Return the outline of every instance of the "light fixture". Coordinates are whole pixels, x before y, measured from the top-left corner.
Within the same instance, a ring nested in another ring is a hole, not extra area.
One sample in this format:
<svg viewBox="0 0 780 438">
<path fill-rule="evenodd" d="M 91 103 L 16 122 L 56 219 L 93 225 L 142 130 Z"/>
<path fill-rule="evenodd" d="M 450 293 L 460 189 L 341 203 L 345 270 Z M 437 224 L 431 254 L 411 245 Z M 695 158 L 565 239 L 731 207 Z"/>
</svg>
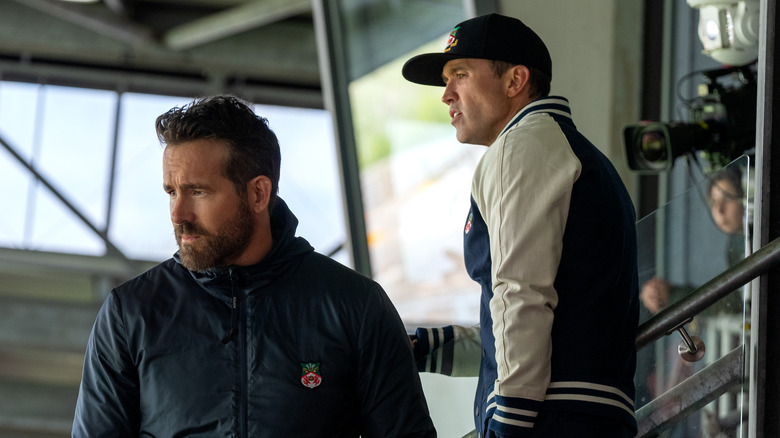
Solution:
<svg viewBox="0 0 780 438">
<path fill-rule="evenodd" d="M 703 47 L 702 53 L 726 65 L 738 66 L 753 62 L 757 57 L 757 49 L 759 34 L 759 0 L 686 0 L 689 6 L 699 10 L 700 15 L 698 29 L 698 35 Z"/>
</svg>

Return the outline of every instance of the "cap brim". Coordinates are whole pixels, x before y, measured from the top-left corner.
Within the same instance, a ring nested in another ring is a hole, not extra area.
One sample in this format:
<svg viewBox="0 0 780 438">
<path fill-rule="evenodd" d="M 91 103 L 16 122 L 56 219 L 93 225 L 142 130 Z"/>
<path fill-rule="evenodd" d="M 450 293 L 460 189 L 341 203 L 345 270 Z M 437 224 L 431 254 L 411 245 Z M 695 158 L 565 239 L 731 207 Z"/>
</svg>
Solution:
<svg viewBox="0 0 780 438">
<path fill-rule="evenodd" d="M 445 86 L 442 76 L 443 68 L 448 61 L 465 57 L 461 55 L 445 53 L 429 53 L 415 56 L 409 59 L 402 68 L 402 76 L 409 81 L 423 85 L 440 86 Z"/>
</svg>

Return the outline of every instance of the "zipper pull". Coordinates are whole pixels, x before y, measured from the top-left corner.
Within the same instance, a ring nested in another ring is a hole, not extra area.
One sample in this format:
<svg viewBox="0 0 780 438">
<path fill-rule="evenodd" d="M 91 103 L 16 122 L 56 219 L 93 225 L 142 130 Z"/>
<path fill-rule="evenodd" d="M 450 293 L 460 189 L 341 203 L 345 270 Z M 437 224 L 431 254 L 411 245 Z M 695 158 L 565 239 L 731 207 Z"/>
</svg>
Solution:
<svg viewBox="0 0 780 438">
<path fill-rule="evenodd" d="M 234 275 L 232 269 L 230 270 L 231 288 L 232 299 L 231 314 L 231 320 L 230 329 L 227 335 L 220 341 L 224 344 L 227 344 L 232 341 L 234 337 L 236 332 L 237 308 L 237 297 L 235 291 L 234 279 Z"/>
</svg>

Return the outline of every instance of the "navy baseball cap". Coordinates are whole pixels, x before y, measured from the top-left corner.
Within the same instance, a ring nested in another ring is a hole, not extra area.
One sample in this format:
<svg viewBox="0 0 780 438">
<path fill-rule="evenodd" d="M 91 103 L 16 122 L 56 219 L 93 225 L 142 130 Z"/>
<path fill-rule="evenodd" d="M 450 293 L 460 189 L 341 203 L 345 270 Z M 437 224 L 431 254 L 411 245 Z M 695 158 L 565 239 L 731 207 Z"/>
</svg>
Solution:
<svg viewBox="0 0 780 438">
<path fill-rule="evenodd" d="M 551 59 L 546 46 L 537 34 L 518 19 L 493 13 L 481 16 L 461 22 L 450 33 L 446 47 L 442 53 L 431 53 L 414 56 L 405 63 L 402 69 L 402 75 L 409 81 L 425 85 L 444 86 L 442 75 L 444 65 L 450 60 L 462 58 L 474 58 L 508 62 L 512 64 L 535 68 L 552 77 Z"/>
</svg>

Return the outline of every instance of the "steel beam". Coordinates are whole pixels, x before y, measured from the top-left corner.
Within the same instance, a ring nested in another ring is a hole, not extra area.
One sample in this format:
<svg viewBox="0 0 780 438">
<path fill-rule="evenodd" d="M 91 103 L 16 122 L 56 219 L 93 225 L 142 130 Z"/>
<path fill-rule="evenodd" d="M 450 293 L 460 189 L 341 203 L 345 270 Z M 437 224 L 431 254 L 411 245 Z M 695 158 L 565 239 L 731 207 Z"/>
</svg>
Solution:
<svg viewBox="0 0 780 438">
<path fill-rule="evenodd" d="M 311 10 L 311 0 L 256 0 L 178 26 L 168 31 L 162 38 L 164 46 L 173 50 L 184 50 L 243 32 L 247 30 L 267 25 Z"/>
<path fill-rule="evenodd" d="M 45 13 L 59 19 L 93 31 L 106 37 L 136 46 L 146 45 L 157 42 L 153 31 L 145 26 L 136 23 L 115 14 L 99 13 L 98 9 L 92 9 L 79 5 L 68 4 L 55 0 L 12 0 L 18 3 Z"/>
</svg>

